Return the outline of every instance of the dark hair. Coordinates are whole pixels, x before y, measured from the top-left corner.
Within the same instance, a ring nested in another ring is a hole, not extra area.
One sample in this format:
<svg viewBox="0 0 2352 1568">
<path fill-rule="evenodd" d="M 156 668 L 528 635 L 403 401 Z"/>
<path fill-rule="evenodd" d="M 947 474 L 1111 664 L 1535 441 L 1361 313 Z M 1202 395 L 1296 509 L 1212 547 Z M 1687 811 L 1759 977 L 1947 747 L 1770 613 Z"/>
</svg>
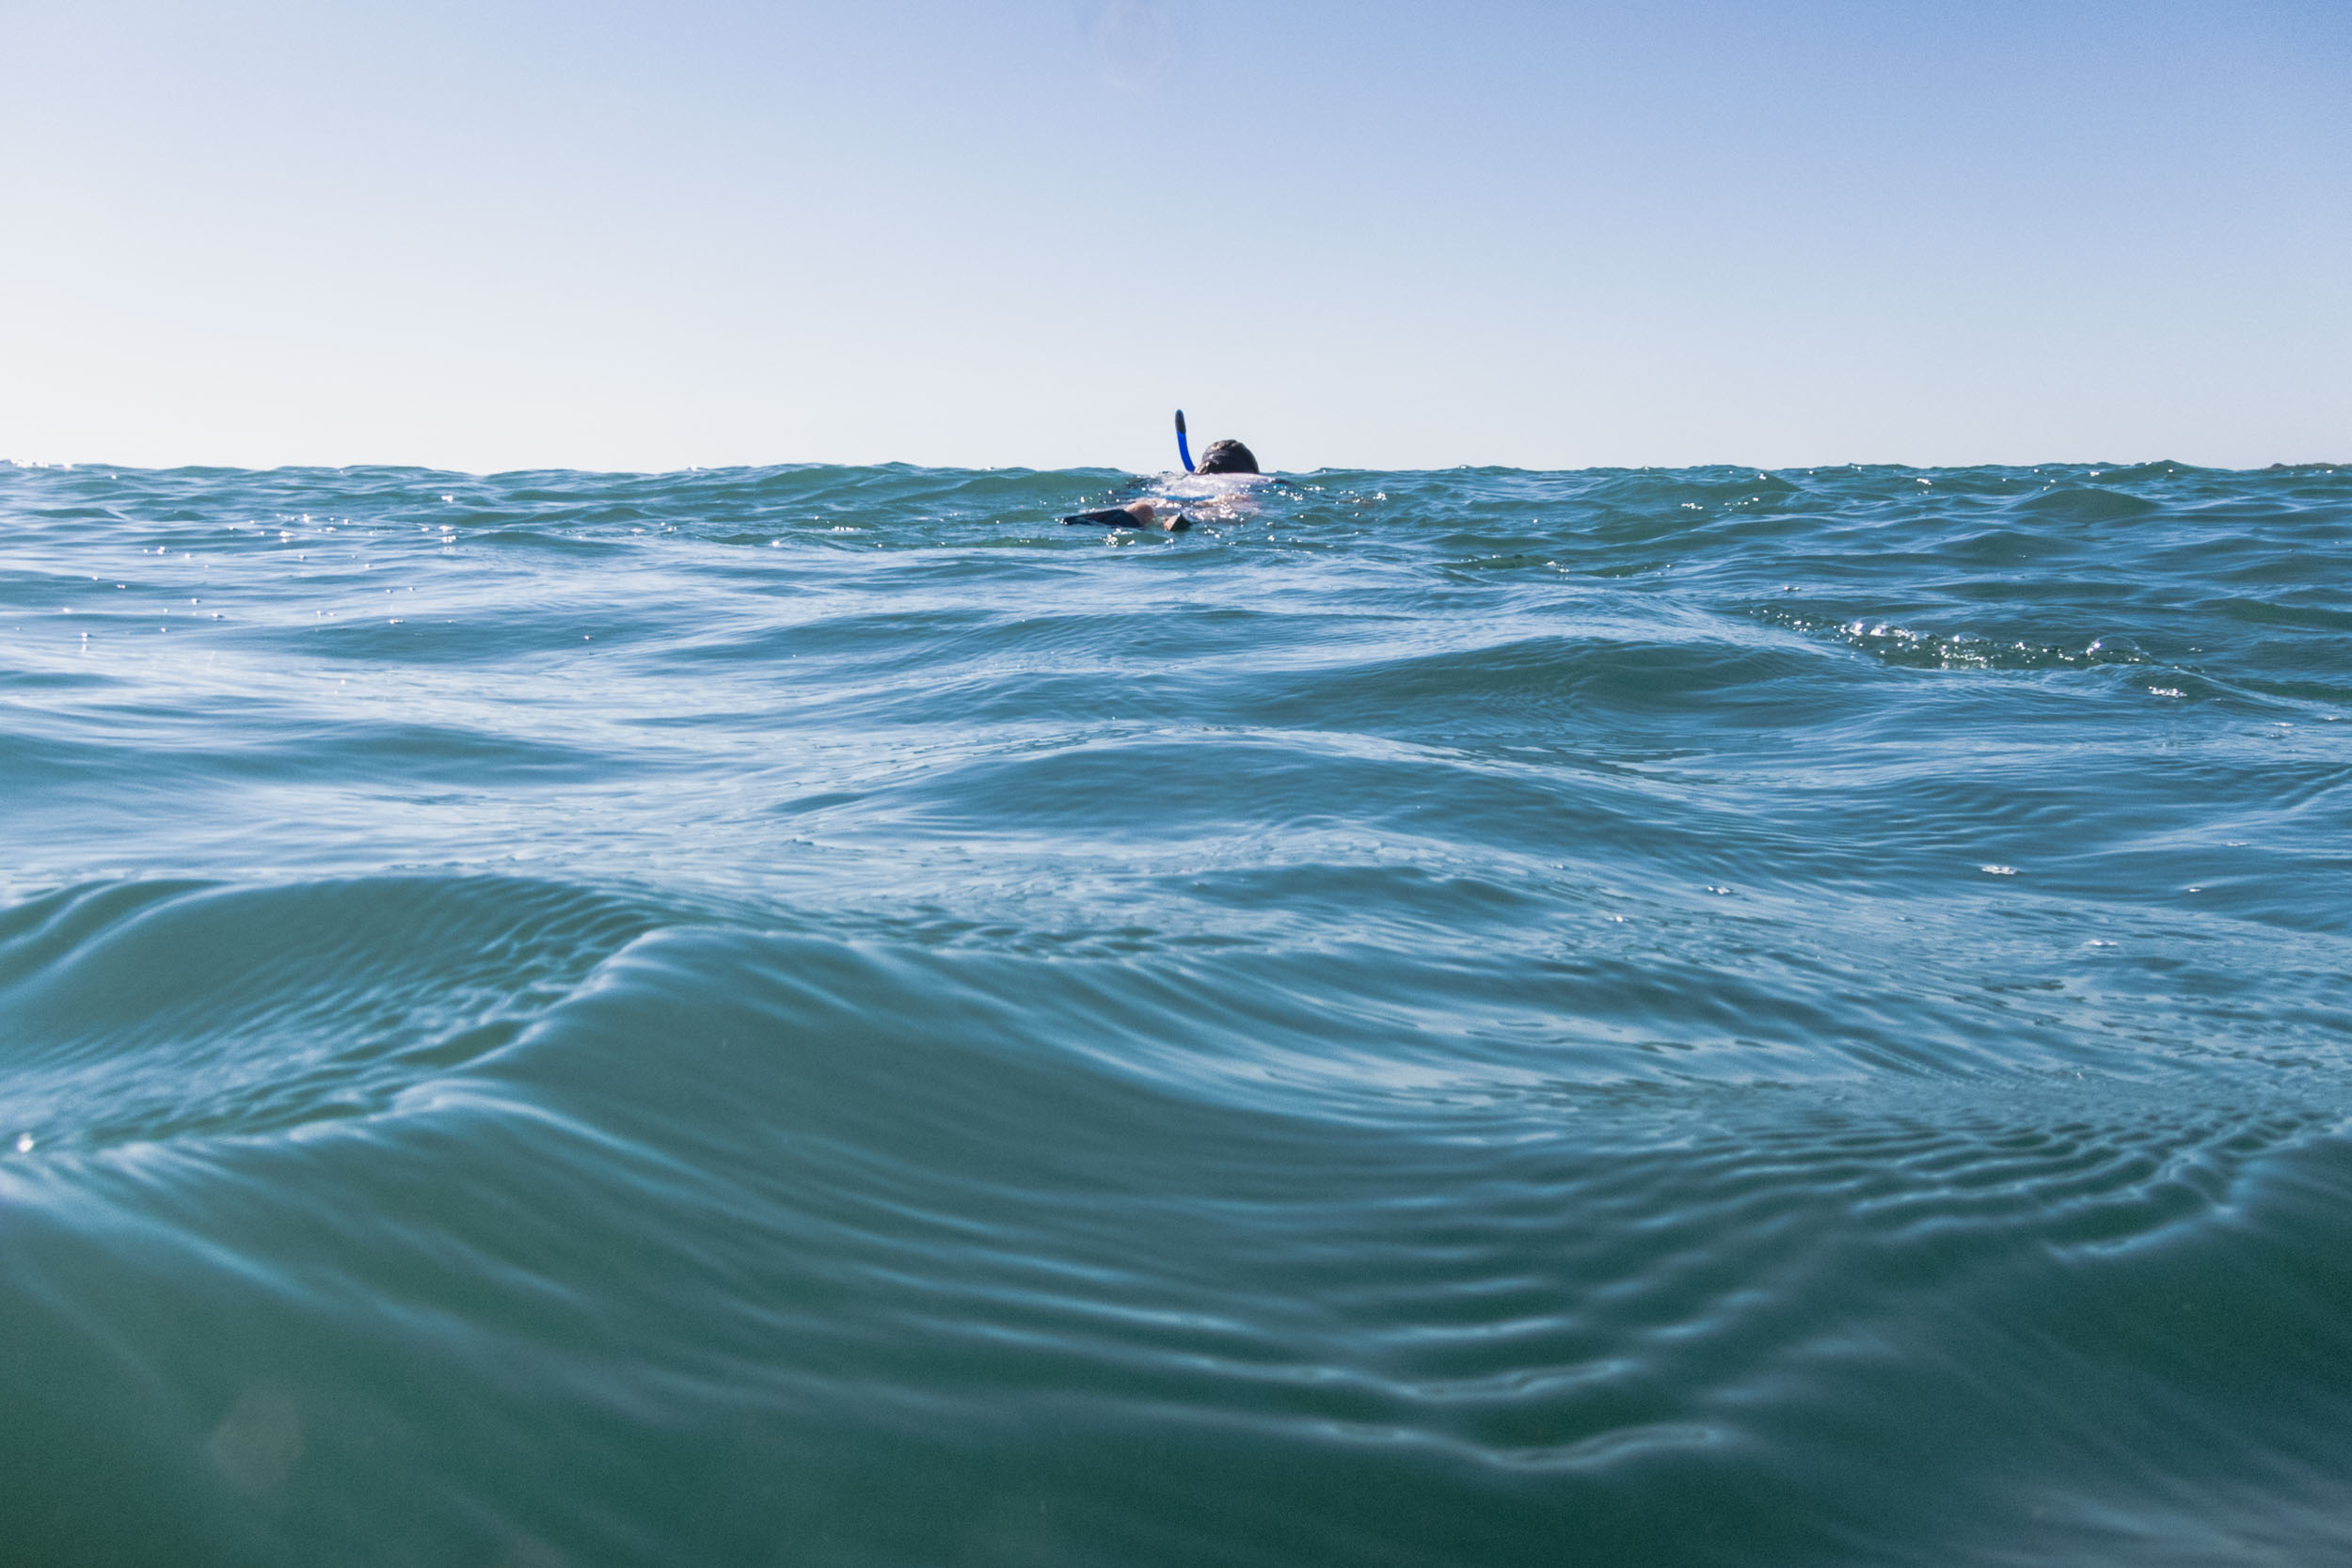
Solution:
<svg viewBox="0 0 2352 1568">
<path fill-rule="evenodd" d="M 1234 473 L 1256 474 L 1260 472 L 1257 459 L 1248 447 L 1238 440 L 1221 439 L 1213 442 L 1204 449 L 1196 470 L 1205 474 Z"/>
</svg>

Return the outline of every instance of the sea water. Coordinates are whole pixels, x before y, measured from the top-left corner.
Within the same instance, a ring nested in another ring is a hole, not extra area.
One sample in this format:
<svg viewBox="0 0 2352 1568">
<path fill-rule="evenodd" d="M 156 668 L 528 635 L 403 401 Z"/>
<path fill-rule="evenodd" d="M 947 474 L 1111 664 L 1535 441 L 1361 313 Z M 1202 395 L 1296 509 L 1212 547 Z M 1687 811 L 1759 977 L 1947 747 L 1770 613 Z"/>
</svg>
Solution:
<svg viewBox="0 0 2352 1568">
<path fill-rule="evenodd" d="M 0 1558 L 25 1564 L 1979 1564 L 2321 1562 L 2352 1550 L 2352 470 L 2081 467 L 1323 474 L 1179 535 L 1059 526 L 1122 495 L 1116 473 L 789 467 L 655 475 L 0 468 Z"/>
</svg>

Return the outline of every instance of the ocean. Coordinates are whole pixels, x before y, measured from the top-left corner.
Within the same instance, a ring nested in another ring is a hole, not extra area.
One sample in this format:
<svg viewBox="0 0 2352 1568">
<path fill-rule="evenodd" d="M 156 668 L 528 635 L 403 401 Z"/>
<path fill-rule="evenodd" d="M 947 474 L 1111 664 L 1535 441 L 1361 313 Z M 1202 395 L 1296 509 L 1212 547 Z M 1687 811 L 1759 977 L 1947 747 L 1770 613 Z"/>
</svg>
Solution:
<svg viewBox="0 0 2352 1568">
<path fill-rule="evenodd" d="M 1121 496 L 1122 474 L 796 467 L 657 474 L 0 467 L 0 1555 L 14 1563 L 635 1565 L 2271 1564 L 2352 1558 L 2352 468 L 2042 467 L 1325 472 L 1178 534 L 1060 526 Z"/>
</svg>

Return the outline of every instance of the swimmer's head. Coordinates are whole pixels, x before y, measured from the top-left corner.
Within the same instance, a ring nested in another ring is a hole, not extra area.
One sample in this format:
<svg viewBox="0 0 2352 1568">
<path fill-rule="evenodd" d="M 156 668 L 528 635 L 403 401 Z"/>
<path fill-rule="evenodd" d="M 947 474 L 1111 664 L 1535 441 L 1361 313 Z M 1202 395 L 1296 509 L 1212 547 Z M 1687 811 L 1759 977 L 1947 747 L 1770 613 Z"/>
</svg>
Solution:
<svg viewBox="0 0 2352 1568">
<path fill-rule="evenodd" d="M 1256 458 L 1248 447 L 1238 440 L 1221 439 L 1210 444 L 1202 452 L 1196 471 L 1205 474 L 1256 474 L 1260 472 Z"/>
</svg>

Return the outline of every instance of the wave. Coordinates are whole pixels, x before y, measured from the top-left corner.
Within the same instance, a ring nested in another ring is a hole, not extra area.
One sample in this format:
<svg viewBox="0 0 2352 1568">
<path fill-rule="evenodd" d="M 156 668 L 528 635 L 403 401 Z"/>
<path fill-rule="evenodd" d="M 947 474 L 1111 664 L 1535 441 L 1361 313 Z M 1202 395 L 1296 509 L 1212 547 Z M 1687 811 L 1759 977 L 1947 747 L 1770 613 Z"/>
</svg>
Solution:
<svg viewBox="0 0 2352 1568">
<path fill-rule="evenodd" d="M 1061 529 L 1057 515 L 1148 475 L 797 467 L 670 475 L 0 468 L 0 1531 L 26 1560 L 239 1562 L 1934 1563 L 2326 1559 L 2345 1549 L 2352 1168 L 2348 476 L 2333 466 L 2246 474 L 2158 465 L 1303 474 L 1254 515 L 1148 539 Z"/>
<path fill-rule="evenodd" d="M 2307 1502 L 2340 1494 L 2314 1465 L 2342 1418 L 2344 1204 L 2352 1178 L 2341 1104 L 2247 1080 L 2199 1095 L 2059 1077 L 2003 1088 L 1544 1084 L 1524 1073 L 1354 1071 L 1282 1089 L 1286 1035 L 1361 1035 L 1329 1009 L 1353 985 L 1283 1005 L 1266 976 L 1152 975 L 1132 964 L 762 932 L 711 916 L 648 927 L 644 909 L 540 885 L 495 882 L 60 898 L 12 926 L 10 997 L 90 1012 L 10 1062 L 9 1090 L 93 1060 L 204 1093 L 112 1140 L 89 1132 L 8 1176 L 15 1233 L 14 1365 L 79 1368 L 79 1424 L 168 1516 L 212 1522 L 218 1555 L 383 1559 L 540 1548 L 588 1560 L 689 1561 L 833 1531 L 852 1554 L 910 1560 L 978 1550 L 1235 1561 L 1364 1541 L 1396 1562 L 1552 1560 L 1561 1544 L 1669 1561 L 1928 1560 L 1955 1542 L 2054 1560 L 2117 1534 L 2117 1498 L 2198 1508 L 2222 1539 L 2261 1539 L 2278 1470 L 2303 1465 Z M 114 1000 L 104 977 L 136 972 L 155 916 L 248 931 L 253 900 L 314 935 Z M 93 1487 L 41 1459 L 27 1471 L 85 1544 L 136 1545 L 149 1513 L 103 1513 Z M 342 935 L 321 903 L 419 935 L 412 954 Z M 63 1422 L 47 1385 L 11 1379 L 20 1421 Z M 1224 1505 L 1234 1465 L 1287 1478 Z M 411 1501 L 389 1528 L 363 1498 L 387 1487 Z M 292 1117 L 331 1066 L 357 1075 Z M 165 1067 L 148 1043 L 168 1035 L 198 1046 Z M 414 987 L 428 950 L 447 983 Z"/>
</svg>

